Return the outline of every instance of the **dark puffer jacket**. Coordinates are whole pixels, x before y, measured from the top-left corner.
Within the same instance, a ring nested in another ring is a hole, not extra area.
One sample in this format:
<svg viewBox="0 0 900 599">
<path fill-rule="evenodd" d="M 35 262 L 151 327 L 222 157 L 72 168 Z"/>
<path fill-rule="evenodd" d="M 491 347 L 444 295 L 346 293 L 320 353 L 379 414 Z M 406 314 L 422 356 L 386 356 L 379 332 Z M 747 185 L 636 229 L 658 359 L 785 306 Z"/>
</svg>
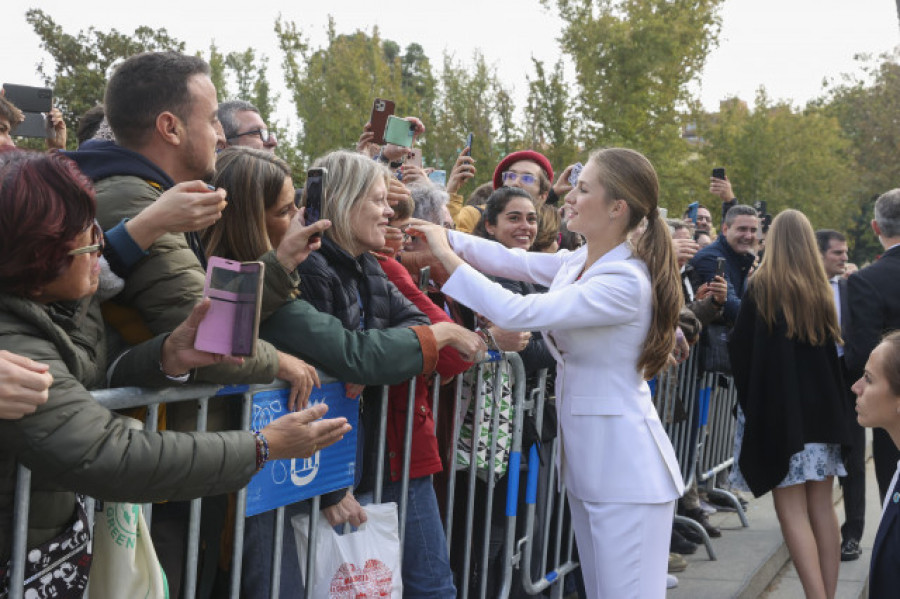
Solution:
<svg viewBox="0 0 900 599">
<path fill-rule="evenodd" d="M 23 298 L 0 293 L 0 347 L 49 365 L 53 379 L 48 401 L 33 413 L 17 420 L 0 420 L 0 564 L 9 560 L 17 461 L 32 469 L 31 501 L 28 528 L 28 547 L 36 547 L 61 533 L 75 519 L 75 491 L 104 500 L 138 502 L 187 499 L 239 489 L 255 474 L 255 439 L 249 432 L 193 433 L 152 433 L 130 428 L 128 420 L 105 409 L 94 400 L 87 389 L 105 385 L 107 366 L 103 324 L 96 300 L 45 306 Z M 109 384 L 113 386 L 131 385 L 149 387 L 169 384 L 158 368 L 164 336 L 160 335 L 131 349 L 118 360 Z"/>
<path fill-rule="evenodd" d="M 327 237 L 323 237 L 321 249 L 311 254 L 299 267 L 301 297 L 321 311 L 334 315 L 350 330 L 381 329 L 431 324 L 428 318 L 390 282 L 375 257 L 367 252 L 355 259 Z M 373 482 L 377 421 L 379 410 L 361 409 L 361 422 L 364 433 L 363 460 L 361 489 L 368 490 Z M 343 491 L 323 497 L 322 502 L 323 508 L 338 502 L 343 495 Z"/>
</svg>

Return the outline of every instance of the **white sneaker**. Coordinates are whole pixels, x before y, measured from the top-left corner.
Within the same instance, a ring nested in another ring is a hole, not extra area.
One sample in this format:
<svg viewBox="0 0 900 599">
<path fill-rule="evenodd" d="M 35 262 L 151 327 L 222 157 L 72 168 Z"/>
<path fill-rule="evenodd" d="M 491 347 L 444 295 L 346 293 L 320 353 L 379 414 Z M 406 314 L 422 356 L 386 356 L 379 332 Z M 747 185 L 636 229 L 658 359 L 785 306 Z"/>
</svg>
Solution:
<svg viewBox="0 0 900 599">
<path fill-rule="evenodd" d="M 667 573 L 666 582 L 666 588 L 669 589 L 676 588 L 678 585 L 678 578 L 673 575 Z"/>
</svg>

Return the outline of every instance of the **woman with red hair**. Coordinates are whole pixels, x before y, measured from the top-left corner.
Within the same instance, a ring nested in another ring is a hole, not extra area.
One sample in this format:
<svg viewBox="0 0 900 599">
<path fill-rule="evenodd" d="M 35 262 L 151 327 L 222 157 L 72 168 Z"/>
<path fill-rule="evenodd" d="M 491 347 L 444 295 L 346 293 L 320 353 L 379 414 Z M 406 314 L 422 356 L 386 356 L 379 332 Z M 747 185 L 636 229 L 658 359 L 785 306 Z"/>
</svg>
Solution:
<svg viewBox="0 0 900 599">
<path fill-rule="evenodd" d="M 31 468 L 30 506 L 37 516 L 28 523 L 27 589 L 39 589 L 46 597 L 82 597 L 91 562 L 90 534 L 83 508 L 83 494 L 110 501 L 144 502 L 187 499 L 238 490 L 270 459 L 306 457 L 341 438 L 350 429 L 345 419 L 318 420 L 327 408 L 319 406 L 287 415 L 258 432 L 234 431 L 211 433 L 159 433 L 132 429 L 127 419 L 112 413 L 94 400 L 87 389 L 107 385 L 164 386 L 193 368 L 228 359 L 192 349 L 197 327 L 209 305 L 204 301 L 173 333 L 160 335 L 125 352 L 107 372 L 106 346 L 98 302 L 91 297 L 98 287 L 103 236 L 95 220 L 94 191 L 71 161 L 61 156 L 14 151 L 0 152 L 0 283 L 0 352 L 7 350 L 48 365 L 52 379 L 47 402 L 20 419 L 0 420 L 0 581 L 0 594 L 4 594 L 10 556 L 17 463 Z"/>
</svg>

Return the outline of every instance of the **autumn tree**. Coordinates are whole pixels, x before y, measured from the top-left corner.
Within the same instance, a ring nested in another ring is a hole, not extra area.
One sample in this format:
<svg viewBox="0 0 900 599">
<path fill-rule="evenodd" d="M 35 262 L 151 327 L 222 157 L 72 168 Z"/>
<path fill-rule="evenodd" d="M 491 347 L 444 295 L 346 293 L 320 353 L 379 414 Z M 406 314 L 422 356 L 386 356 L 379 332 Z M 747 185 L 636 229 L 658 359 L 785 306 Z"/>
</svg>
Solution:
<svg viewBox="0 0 900 599">
<path fill-rule="evenodd" d="M 578 142 L 587 149 L 603 146 L 627 146 L 642 152 L 651 160 L 659 173 L 663 195 L 673 195 L 676 191 L 692 184 L 693 174 L 684 166 L 691 158 L 691 148 L 682 140 L 682 129 L 690 117 L 690 83 L 698 78 L 709 52 L 717 42 L 720 26 L 719 8 L 723 0 L 541 0 L 545 6 L 556 6 L 565 25 L 560 40 L 562 49 L 573 61 L 576 73 L 575 106 L 580 120 Z"/>
<path fill-rule="evenodd" d="M 102 102 L 107 80 L 114 66 L 124 58 L 140 52 L 170 50 L 184 52 L 184 43 L 170 36 L 164 28 L 138 27 L 132 34 L 126 34 L 114 29 L 103 31 L 91 27 L 76 34 L 67 33 L 50 15 L 39 9 L 31 9 L 26 12 L 26 19 L 40 39 L 40 45 L 52 60 L 52 65 L 43 60 L 38 66 L 38 71 L 46 85 L 53 88 L 55 105 L 62 111 L 70 132 L 74 132 L 78 117 L 86 111 Z M 69 146 L 74 148 L 76 142 L 74 134 L 69 134 Z"/>
<path fill-rule="evenodd" d="M 474 181 L 469 183 L 469 188 L 491 179 L 494 167 L 505 154 L 519 148 L 520 138 L 513 116 L 515 107 L 509 90 L 502 85 L 494 68 L 489 66 L 481 51 L 475 50 L 470 67 L 446 53 L 441 74 L 435 124 L 428 136 L 428 143 L 435 156 L 435 166 L 449 170 L 464 147 L 469 132 L 474 135 L 472 155 L 476 160 L 478 172 Z"/>
<path fill-rule="evenodd" d="M 703 153 L 707 164 L 725 167 L 736 194 L 742 203 L 753 204 L 758 201 L 766 201 L 770 213 L 775 214 L 786 208 L 795 208 L 805 213 L 816 228 L 846 229 L 849 222 L 848 206 L 854 182 L 854 166 L 848 142 L 837 119 L 814 104 L 798 111 L 786 102 L 772 102 L 763 89 L 759 90 L 752 111 L 742 102 L 735 100 L 722 103 L 720 112 L 703 125 L 700 132 L 705 142 Z"/>
<path fill-rule="evenodd" d="M 316 157 L 334 149 L 354 147 L 370 114 L 373 98 L 380 97 L 396 101 L 398 114 L 404 114 L 407 109 L 406 99 L 403 93 L 403 71 L 400 57 L 395 43 L 384 45 L 376 27 L 371 36 L 361 31 L 350 34 L 337 34 L 334 19 L 329 18 L 327 46 L 316 49 L 311 48 L 299 28 L 292 22 L 276 21 L 275 30 L 278 37 L 286 79 L 286 84 L 293 101 L 299 129 L 296 142 L 297 160 L 307 163 Z"/>
<path fill-rule="evenodd" d="M 872 259 L 883 251 L 869 225 L 873 217 L 874 201 L 881 193 L 900 185 L 900 164 L 897 160 L 897 149 L 900 145 L 900 122 L 897 117 L 900 112 L 900 55 L 896 52 L 876 57 L 863 55 L 858 57 L 863 73 L 858 76 L 844 76 L 839 80 L 829 82 L 827 95 L 820 100 L 823 110 L 836 116 L 846 136 L 850 140 L 855 164 L 852 195 L 845 206 L 852 215 L 847 232 L 850 239 L 851 259 L 861 264 Z"/>
<path fill-rule="evenodd" d="M 525 145 L 546 155 L 555 169 L 561 173 L 565 167 L 579 160 L 578 134 L 578 118 L 570 99 L 570 91 L 572 87 L 566 79 L 562 60 L 557 61 L 551 72 L 547 72 L 543 62 L 533 58 L 534 73 L 527 77 L 529 89 L 529 93 L 525 110 Z"/>
</svg>

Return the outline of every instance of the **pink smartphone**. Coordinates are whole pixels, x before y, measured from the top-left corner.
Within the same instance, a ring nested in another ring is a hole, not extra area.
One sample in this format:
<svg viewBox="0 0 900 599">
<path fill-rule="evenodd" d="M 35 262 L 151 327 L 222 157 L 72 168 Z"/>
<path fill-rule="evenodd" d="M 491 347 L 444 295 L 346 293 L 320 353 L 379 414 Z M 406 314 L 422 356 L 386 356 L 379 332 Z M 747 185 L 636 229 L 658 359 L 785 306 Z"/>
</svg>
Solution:
<svg viewBox="0 0 900 599">
<path fill-rule="evenodd" d="M 226 355 L 249 357 L 254 355 L 258 337 L 264 269 L 263 262 L 239 262 L 213 256 L 209 258 L 204 293 L 211 301 L 210 309 L 199 326 L 194 345 L 195 349 Z"/>
</svg>

